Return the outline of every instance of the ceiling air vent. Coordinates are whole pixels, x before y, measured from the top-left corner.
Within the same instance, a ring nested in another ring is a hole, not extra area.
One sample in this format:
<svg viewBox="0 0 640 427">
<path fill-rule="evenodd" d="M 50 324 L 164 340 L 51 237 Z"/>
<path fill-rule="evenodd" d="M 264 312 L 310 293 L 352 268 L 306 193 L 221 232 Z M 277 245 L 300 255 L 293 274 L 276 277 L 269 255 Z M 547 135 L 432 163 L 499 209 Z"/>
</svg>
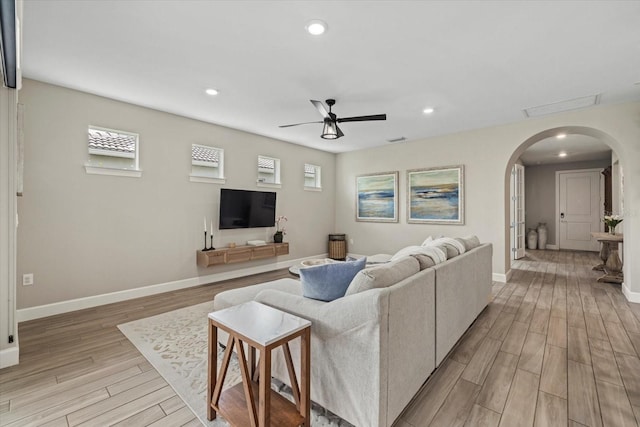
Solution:
<svg viewBox="0 0 640 427">
<path fill-rule="evenodd" d="M 537 117 L 567 111 L 590 107 L 599 104 L 600 98 L 600 94 L 597 94 L 554 103 L 528 108 L 523 110 L 526 117 Z"/>
<path fill-rule="evenodd" d="M 407 138 L 403 136 L 400 137 L 386 140 L 390 143 L 397 143 L 405 141 Z"/>
</svg>

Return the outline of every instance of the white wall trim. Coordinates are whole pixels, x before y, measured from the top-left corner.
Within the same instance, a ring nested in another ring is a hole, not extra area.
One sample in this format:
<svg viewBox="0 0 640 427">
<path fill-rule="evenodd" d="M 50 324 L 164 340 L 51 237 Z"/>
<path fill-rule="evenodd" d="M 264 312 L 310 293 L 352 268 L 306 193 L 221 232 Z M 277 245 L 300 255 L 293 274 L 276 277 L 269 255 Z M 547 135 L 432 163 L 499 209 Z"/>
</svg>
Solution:
<svg viewBox="0 0 640 427">
<path fill-rule="evenodd" d="M 0 351 L 0 369 L 19 364 L 19 347 L 12 347 Z"/>
<path fill-rule="evenodd" d="M 85 165 L 85 170 L 87 174 L 104 175 L 127 177 L 140 178 L 142 175 L 142 170 L 129 170 L 113 168 Z"/>
<path fill-rule="evenodd" d="M 502 283 L 506 283 L 508 279 L 508 274 L 496 273 L 492 273 L 492 281 Z"/>
<path fill-rule="evenodd" d="M 557 245 L 555 245 L 547 244 L 546 247 L 547 250 L 553 250 L 557 251 L 559 250 L 559 246 Z"/>
<path fill-rule="evenodd" d="M 17 321 L 22 322 L 98 306 L 157 294 L 236 278 L 290 267 L 308 259 L 325 258 L 329 255 L 325 253 L 314 256 L 278 262 L 270 264 L 196 277 L 169 282 L 121 291 L 59 302 L 17 310 Z"/>
<path fill-rule="evenodd" d="M 627 299 L 629 302 L 636 303 L 640 303 L 640 292 L 634 292 L 629 289 L 624 282 L 621 286 L 623 294 Z"/>
<path fill-rule="evenodd" d="M 221 184 L 225 184 L 226 182 L 226 178 L 216 178 L 200 176 L 192 174 L 190 174 L 189 177 L 190 182 L 201 183 Z"/>
</svg>

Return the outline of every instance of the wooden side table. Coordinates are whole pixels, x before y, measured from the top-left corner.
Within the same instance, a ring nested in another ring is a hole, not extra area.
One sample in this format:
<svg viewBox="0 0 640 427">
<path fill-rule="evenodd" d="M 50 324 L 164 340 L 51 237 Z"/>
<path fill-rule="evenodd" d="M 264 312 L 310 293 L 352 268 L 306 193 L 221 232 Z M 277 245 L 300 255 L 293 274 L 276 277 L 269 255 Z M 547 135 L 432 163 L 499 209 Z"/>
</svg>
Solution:
<svg viewBox="0 0 640 427">
<path fill-rule="evenodd" d="M 233 426 L 241 427 L 300 426 L 310 427 L 310 322 L 306 320 L 254 301 L 245 303 L 209 314 L 209 352 L 207 402 L 207 416 L 210 421 L 219 413 Z M 295 405 L 271 389 L 271 351 L 282 346 L 288 371 Z M 232 353 L 235 348 L 242 377 L 242 382 L 224 391 L 222 389 Z M 300 375 L 299 387 L 288 343 L 299 336 L 301 340 Z M 229 337 L 219 374 L 217 370 L 217 333 L 218 327 L 227 332 Z M 260 355 L 258 366 L 256 366 L 256 348 Z M 245 354 L 244 344 L 248 345 L 248 360 Z"/>
<path fill-rule="evenodd" d="M 621 284 L 624 279 L 622 269 L 623 265 L 618 252 L 618 244 L 623 243 L 623 235 L 598 232 L 592 232 L 591 235 L 601 243 L 601 247 L 600 256 L 603 262 L 592 269 L 597 270 L 604 271 L 604 275 L 597 279 L 598 282 L 616 283 Z"/>
</svg>

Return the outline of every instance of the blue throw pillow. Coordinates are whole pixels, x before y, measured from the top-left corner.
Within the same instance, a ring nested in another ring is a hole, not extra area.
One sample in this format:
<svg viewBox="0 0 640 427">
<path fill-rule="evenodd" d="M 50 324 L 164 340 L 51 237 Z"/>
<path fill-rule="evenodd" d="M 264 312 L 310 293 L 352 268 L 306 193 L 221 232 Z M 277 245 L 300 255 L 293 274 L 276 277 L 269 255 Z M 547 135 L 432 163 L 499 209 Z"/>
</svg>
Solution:
<svg viewBox="0 0 640 427">
<path fill-rule="evenodd" d="M 364 257 L 355 261 L 338 262 L 299 269 L 302 286 L 303 296 L 305 297 L 328 302 L 344 296 L 346 291 L 355 275 L 365 267 L 366 261 Z"/>
</svg>

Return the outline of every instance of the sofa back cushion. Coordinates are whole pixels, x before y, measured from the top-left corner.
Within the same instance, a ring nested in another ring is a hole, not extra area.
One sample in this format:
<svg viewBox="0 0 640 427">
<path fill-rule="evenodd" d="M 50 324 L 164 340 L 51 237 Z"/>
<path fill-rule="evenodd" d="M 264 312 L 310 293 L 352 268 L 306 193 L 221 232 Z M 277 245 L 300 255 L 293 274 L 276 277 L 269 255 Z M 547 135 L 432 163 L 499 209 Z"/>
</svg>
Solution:
<svg viewBox="0 0 640 427">
<path fill-rule="evenodd" d="M 410 255 L 415 258 L 419 263 L 420 271 L 421 271 L 434 266 L 436 263 L 433 259 L 433 258 L 425 254 L 419 253 L 415 254 Z"/>
<path fill-rule="evenodd" d="M 331 263 L 303 268 L 300 269 L 300 275 L 302 287 L 302 294 L 305 297 L 328 302 L 344 296 L 347 289 L 355 275 L 363 269 L 366 263 L 366 258 L 362 258 L 354 261 Z"/>
<path fill-rule="evenodd" d="M 473 235 L 461 238 L 454 238 L 457 240 L 462 243 L 465 247 L 466 251 L 468 251 L 480 246 L 480 242 L 477 236 Z"/>
<path fill-rule="evenodd" d="M 418 261 L 413 256 L 407 256 L 392 262 L 362 270 L 354 277 L 346 292 L 346 296 L 372 289 L 379 288 L 384 288 L 395 284 L 419 272 L 420 268 Z"/>
</svg>

